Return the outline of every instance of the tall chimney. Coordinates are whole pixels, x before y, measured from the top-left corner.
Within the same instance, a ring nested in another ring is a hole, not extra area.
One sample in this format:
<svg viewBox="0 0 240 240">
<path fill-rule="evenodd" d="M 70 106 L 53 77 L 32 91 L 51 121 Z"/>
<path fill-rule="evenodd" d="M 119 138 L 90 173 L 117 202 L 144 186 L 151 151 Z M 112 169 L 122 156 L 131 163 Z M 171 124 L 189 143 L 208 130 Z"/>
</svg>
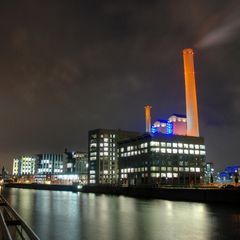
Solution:
<svg viewBox="0 0 240 240">
<path fill-rule="evenodd" d="M 190 136 L 194 136 L 198 137 L 199 135 L 198 113 L 197 99 L 196 92 L 195 74 L 194 67 L 194 61 L 193 57 L 194 53 L 192 49 L 188 48 L 190 49 L 184 49 L 183 52 L 184 67 L 185 83 L 186 104 L 187 125 L 187 135 Z"/>
<path fill-rule="evenodd" d="M 149 132 L 150 134 L 151 130 L 151 109 L 152 107 L 148 105 L 146 106 L 145 107 L 145 112 L 146 126 L 146 132 Z"/>
</svg>

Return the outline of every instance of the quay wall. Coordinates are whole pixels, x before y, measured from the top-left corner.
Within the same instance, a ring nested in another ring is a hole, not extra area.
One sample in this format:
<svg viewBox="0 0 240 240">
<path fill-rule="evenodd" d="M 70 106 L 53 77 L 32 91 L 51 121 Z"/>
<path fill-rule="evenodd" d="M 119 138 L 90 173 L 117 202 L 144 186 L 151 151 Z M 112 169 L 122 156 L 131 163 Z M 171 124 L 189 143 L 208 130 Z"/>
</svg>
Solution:
<svg viewBox="0 0 240 240">
<path fill-rule="evenodd" d="M 167 200 L 182 201 L 206 202 L 213 203 L 229 203 L 240 204 L 240 187 L 228 188 L 198 188 L 160 187 L 156 188 L 152 187 L 123 187 L 107 185 L 84 185 L 81 189 L 77 189 L 76 185 L 70 185 L 34 184 L 12 183 L 7 183 L 4 187 L 44 190 L 69 191 L 75 192 L 92 193 L 100 194 L 121 195 L 138 198 L 163 199 Z"/>
<path fill-rule="evenodd" d="M 5 186 L 3 187 L 10 188 L 21 188 L 30 189 L 45 190 L 62 191 L 76 191 L 76 186 L 72 185 L 68 185 L 52 184 L 34 184 L 16 183 L 7 183 L 3 185 Z"/>
<path fill-rule="evenodd" d="M 156 188 L 142 187 L 124 187 L 102 186 L 96 186 L 84 185 L 81 191 L 84 192 L 89 193 L 106 194 L 121 195 L 140 198 L 153 198 L 169 200 L 180 201 L 208 202 L 217 203 L 240 203 L 240 188 L 231 188 L 227 189 L 215 188 L 185 188 L 163 187 Z"/>
</svg>

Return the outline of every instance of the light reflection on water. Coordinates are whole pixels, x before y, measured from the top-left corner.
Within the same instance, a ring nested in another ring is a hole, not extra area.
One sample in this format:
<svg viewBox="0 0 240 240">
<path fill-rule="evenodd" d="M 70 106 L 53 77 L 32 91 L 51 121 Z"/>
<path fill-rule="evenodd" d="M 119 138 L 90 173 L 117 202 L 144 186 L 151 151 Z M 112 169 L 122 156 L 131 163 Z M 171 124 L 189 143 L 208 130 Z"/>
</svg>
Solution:
<svg viewBox="0 0 240 240">
<path fill-rule="evenodd" d="M 76 239 L 93 240 L 98 239 L 109 240 L 122 239 L 126 240 L 139 239 L 145 239 L 154 240 L 156 239 L 173 240 L 177 239 L 182 240 L 190 239 L 199 240 L 207 240 L 240 239 L 240 208 L 218 205 L 217 206 L 201 203 L 176 202 L 163 200 L 147 200 L 130 198 L 122 196 L 113 196 L 54 191 L 46 191 L 22 189 L 5 189 L 4 194 L 9 202 L 35 231 L 42 240 L 67 239 L 65 240 Z"/>
</svg>

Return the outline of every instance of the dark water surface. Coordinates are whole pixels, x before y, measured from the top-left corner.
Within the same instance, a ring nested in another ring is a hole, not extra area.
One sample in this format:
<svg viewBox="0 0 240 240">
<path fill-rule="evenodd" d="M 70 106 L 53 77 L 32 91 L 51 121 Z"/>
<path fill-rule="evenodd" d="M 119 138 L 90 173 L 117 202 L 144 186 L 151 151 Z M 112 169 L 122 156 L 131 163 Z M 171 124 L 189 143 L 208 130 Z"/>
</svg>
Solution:
<svg viewBox="0 0 240 240">
<path fill-rule="evenodd" d="M 143 239 L 150 240 L 160 239 L 167 240 L 186 240 L 190 239 L 197 240 L 216 240 L 231 239 L 236 240 L 240 239 L 240 207 L 236 206 L 213 205 L 202 203 L 180 202 L 161 200 L 147 200 L 131 198 L 120 196 L 99 195 L 82 193 L 20 189 L 4 189 L 4 195 L 11 205 L 33 229 L 42 240 L 69 240 L 73 239 L 90 240 L 113 240 L 117 239 L 126 240 L 134 239 L 139 240 Z"/>
</svg>

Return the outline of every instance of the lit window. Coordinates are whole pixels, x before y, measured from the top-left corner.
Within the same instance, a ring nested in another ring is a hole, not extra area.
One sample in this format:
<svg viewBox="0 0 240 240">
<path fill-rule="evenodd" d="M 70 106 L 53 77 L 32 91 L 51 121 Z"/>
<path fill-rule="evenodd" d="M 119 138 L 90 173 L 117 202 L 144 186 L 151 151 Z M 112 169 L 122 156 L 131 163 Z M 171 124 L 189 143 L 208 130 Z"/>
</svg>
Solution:
<svg viewBox="0 0 240 240">
<path fill-rule="evenodd" d="M 183 147 L 183 144 L 182 143 L 178 143 L 178 147 L 181 148 Z"/>
<path fill-rule="evenodd" d="M 166 149 L 165 148 L 161 148 L 161 153 L 166 153 Z"/>
<path fill-rule="evenodd" d="M 159 146 L 160 145 L 159 142 L 153 141 L 151 141 L 150 144 L 150 146 Z"/>
<path fill-rule="evenodd" d="M 199 145 L 197 143 L 195 146 L 195 149 L 199 149 Z"/>
<path fill-rule="evenodd" d="M 108 138 L 104 138 L 104 142 L 108 142 L 110 140 Z"/>
<path fill-rule="evenodd" d="M 179 171 L 182 172 L 183 171 L 183 167 L 179 167 Z"/>
<path fill-rule="evenodd" d="M 190 167 L 190 172 L 195 172 L 195 171 L 194 167 Z"/>
<path fill-rule="evenodd" d="M 154 152 L 159 152 L 161 150 L 158 148 L 151 148 L 151 151 Z"/>
<path fill-rule="evenodd" d="M 196 172 L 200 172 L 200 168 L 196 168 Z"/>
<path fill-rule="evenodd" d="M 194 150 L 189 150 L 190 154 L 194 154 Z"/>
<path fill-rule="evenodd" d="M 172 167 L 167 167 L 167 171 L 172 171 Z"/>
<path fill-rule="evenodd" d="M 179 154 L 183 154 L 183 149 L 180 149 L 178 150 Z"/>
<path fill-rule="evenodd" d="M 189 144 L 189 148 L 193 149 L 194 147 L 194 145 L 193 144 Z"/>
<path fill-rule="evenodd" d="M 195 150 L 195 154 L 198 155 L 199 155 L 199 150 Z"/>
<path fill-rule="evenodd" d="M 173 171 L 177 172 L 178 171 L 178 167 L 173 167 Z"/>
<path fill-rule="evenodd" d="M 172 173 L 167 173 L 167 178 L 172 178 Z"/>
<path fill-rule="evenodd" d="M 189 168 L 187 167 L 186 166 L 184 170 L 186 171 L 184 172 L 189 172 Z"/>
<path fill-rule="evenodd" d="M 104 151 L 108 151 L 108 147 L 104 147 Z"/>
<path fill-rule="evenodd" d="M 172 146 L 175 148 L 177 148 L 177 143 L 173 143 Z"/>
<path fill-rule="evenodd" d="M 176 154 L 177 153 L 177 149 L 173 149 L 173 153 Z"/>
<path fill-rule="evenodd" d="M 184 148 L 188 148 L 188 144 L 184 144 Z"/>
<path fill-rule="evenodd" d="M 161 167 L 161 171 L 166 171 L 166 167 Z"/>
<path fill-rule="evenodd" d="M 206 153 L 206 152 L 201 150 L 200 153 L 200 155 L 205 155 Z"/>
<path fill-rule="evenodd" d="M 167 147 L 171 147 L 172 144 L 168 142 L 167 145 Z"/>
<path fill-rule="evenodd" d="M 165 142 L 161 142 L 161 146 L 164 147 L 166 147 L 166 143 Z"/>
<path fill-rule="evenodd" d="M 205 150 L 205 145 L 200 145 L 200 149 Z"/>
<path fill-rule="evenodd" d="M 184 152 L 184 154 L 188 154 L 189 152 L 189 151 L 185 149 Z"/>
<path fill-rule="evenodd" d="M 168 148 L 167 149 L 167 153 L 172 153 L 172 149 Z"/>
<path fill-rule="evenodd" d="M 173 177 L 176 178 L 178 177 L 178 173 L 173 173 Z"/>
<path fill-rule="evenodd" d="M 151 173 L 151 177 L 156 177 L 156 173 Z"/>
<path fill-rule="evenodd" d="M 166 177 L 166 173 L 161 173 L 161 177 Z"/>
</svg>

